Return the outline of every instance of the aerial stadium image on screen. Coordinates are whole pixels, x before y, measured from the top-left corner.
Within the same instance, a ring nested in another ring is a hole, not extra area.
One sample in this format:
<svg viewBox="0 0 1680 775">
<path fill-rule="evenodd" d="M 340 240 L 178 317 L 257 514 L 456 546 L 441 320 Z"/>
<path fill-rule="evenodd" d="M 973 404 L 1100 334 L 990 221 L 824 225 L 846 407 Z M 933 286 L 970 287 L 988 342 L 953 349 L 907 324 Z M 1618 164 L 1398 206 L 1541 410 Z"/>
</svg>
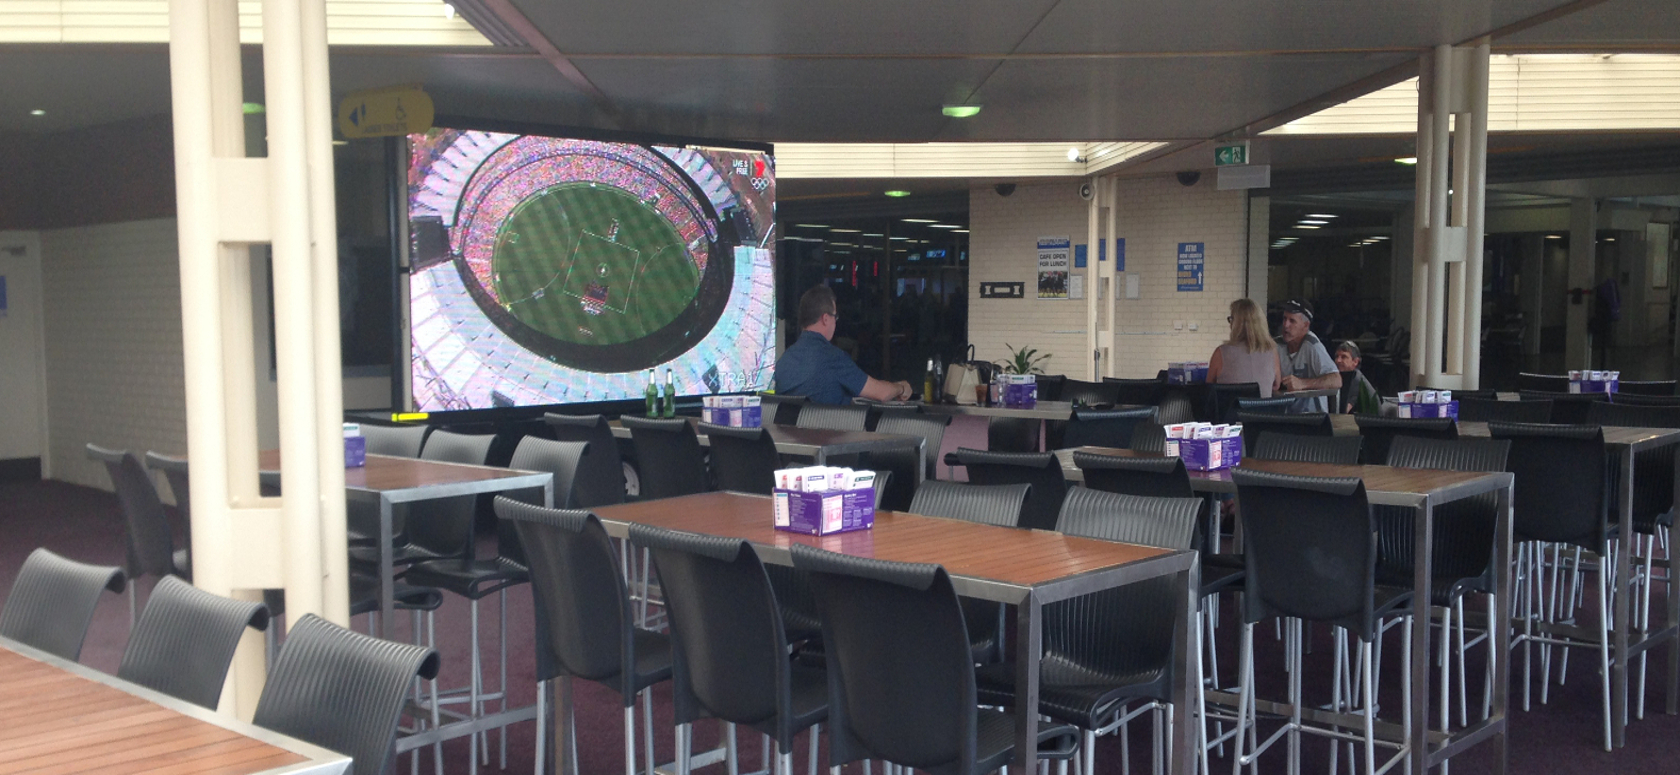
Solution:
<svg viewBox="0 0 1680 775">
<path fill-rule="evenodd" d="M 612 142 L 450 129 L 409 136 L 410 319 L 412 388 L 415 411 L 442 411 L 642 398 L 651 368 L 662 384 L 670 367 L 681 395 L 758 390 L 767 386 L 774 356 L 774 286 L 770 237 L 773 220 L 774 176 L 771 156 L 761 151 Z"/>
</svg>

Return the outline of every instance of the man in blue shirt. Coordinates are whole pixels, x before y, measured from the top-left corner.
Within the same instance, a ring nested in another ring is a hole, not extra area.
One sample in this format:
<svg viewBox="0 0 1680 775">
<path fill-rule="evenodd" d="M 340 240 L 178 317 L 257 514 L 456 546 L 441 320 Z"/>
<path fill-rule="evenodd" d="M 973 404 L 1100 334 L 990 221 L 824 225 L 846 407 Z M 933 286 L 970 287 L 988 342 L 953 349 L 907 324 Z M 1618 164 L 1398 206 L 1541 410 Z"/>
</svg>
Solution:
<svg viewBox="0 0 1680 775">
<path fill-rule="evenodd" d="M 913 394 L 910 385 L 903 381 L 893 383 L 869 377 L 841 350 L 831 343 L 837 322 L 837 307 L 834 293 L 825 285 L 818 285 L 804 293 L 799 302 L 797 323 L 803 330 L 797 341 L 784 352 L 775 367 L 774 384 L 777 393 L 806 396 L 812 403 L 835 404 L 849 403 L 852 397 L 859 396 L 879 401 L 906 400 Z"/>
</svg>

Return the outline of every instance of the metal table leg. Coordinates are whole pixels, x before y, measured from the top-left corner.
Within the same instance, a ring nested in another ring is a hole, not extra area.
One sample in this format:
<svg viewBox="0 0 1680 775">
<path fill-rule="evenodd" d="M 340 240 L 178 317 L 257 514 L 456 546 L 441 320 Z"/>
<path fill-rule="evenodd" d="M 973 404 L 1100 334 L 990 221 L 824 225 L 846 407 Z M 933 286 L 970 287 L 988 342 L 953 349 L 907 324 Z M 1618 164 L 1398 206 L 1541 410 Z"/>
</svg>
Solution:
<svg viewBox="0 0 1680 775">
<path fill-rule="evenodd" d="M 379 571 L 380 637 L 389 640 L 394 638 L 394 597 L 393 516 L 394 504 L 388 497 L 382 494 L 379 501 Z"/>
<path fill-rule="evenodd" d="M 1611 676 L 1611 727 L 1613 748 L 1625 746 L 1628 709 L 1628 646 L 1631 615 L 1630 592 L 1630 575 L 1633 541 L 1634 452 L 1631 447 L 1624 447 L 1622 454 L 1622 478 L 1620 498 L 1619 535 L 1616 541 L 1616 557 L 1613 590 L 1614 598 L 1614 622 Z M 1601 575 L 1603 571 L 1602 562 L 1609 562 L 1609 558 L 1601 558 Z"/>
<path fill-rule="evenodd" d="M 1042 652 L 1042 604 L 1029 589 L 1027 596 L 1017 604 L 1016 695 L 1016 747 L 1014 761 L 1023 773 L 1036 771 L 1039 697 L 1039 662 Z"/>
<path fill-rule="evenodd" d="M 1429 768 L 1430 703 L 1429 698 L 1430 654 L 1430 610 L 1431 606 L 1433 502 L 1426 497 L 1418 507 L 1413 527 L 1414 537 L 1414 596 L 1412 607 L 1414 625 L 1411 629 L 1411 643 L 1407 657 L 1410 661 L 1410 710 L 1407 768 L 1414 775 L 1426 775 Z"/>
</svg>

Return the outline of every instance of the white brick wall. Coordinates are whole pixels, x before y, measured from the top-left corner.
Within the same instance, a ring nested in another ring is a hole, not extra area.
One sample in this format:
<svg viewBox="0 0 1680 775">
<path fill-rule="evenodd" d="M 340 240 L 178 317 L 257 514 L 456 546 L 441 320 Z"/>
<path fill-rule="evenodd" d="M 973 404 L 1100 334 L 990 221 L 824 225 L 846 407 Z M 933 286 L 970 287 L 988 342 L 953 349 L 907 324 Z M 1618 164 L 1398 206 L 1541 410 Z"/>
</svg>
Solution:
<svg viewBox="0 0 1680 775">
<path fill-rule="evenodd" d="M 1229 331 L 1225 321 L 1230 300 L 1243 296 L 1247 278 L 1246 192 L 1217 190 L 1211 175 L 1192 188 L 1180 185 L 1172 175 L 1119 181 L 1116 235 L 1126 240 L 1126 271 L 1139 277 L 1140 298 L 1117 301 L 1116 376 L 1150 377 L 1174 360 L 1206 360 Z M 1086 305 L 1085 300 L 1036 300 L 1036 240 L 1041 236 L 1070 236 L 1075 244 L 1087 243 L 1087 203 L 1078 196 L 1077 181 L 1020 186 L 1010 198 L 999 197 L 989 186 L 970 190 L 970 337 L 980 358 L 1000 360 L 1008 353 L 1005 344 L 1028 344 L 1053 354 L 1044 371 L 1080 377 L 1087 372 Z M 1205 242 L 1204 291 L 1177 292 L 1176 253 L 1180 242 Z M 1027 300 L 979 300 L 978 283 L 985 281 L 1018 281 L 1027 283 Z M 1184 330 L 1174 330 L 1173 321 L 1185 321 Z M 1087 283 L 1087 295 L 1095 293 L 1094 283 Z M 1189 331 L 1190 322 L 1198 323 L 1199 331 Z M 1125 278 L 1118 279 L 1123 294 Z"/>
<path fill-rule="evenodd" d="M 90 442 L 143 454 L 147 449 L 180 453 L 186 451 L 182 327 L 175 219 L 158 219 L 41 232 L 45 344 L 49 431 L 48 455 L 53 478 L 109 490 L 112 486 L 102 464 L 86 459 L 84 447 Z"/>
</svg>

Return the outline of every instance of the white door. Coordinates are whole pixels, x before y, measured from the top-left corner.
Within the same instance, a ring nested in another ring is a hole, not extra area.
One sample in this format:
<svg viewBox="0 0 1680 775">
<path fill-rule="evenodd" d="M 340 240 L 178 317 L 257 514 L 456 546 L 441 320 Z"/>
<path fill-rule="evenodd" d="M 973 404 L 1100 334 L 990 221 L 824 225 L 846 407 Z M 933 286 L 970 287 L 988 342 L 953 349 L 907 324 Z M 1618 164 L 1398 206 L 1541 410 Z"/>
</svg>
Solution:
<svg viewBox="0 0 1680 775">
<path fill-rule="evenodd" d="M 0 232 L 0 460 L 44 457 L 46 418 L 44 382 L 44 348 L 41 322 L 40 245 L 37 232 Z"/>
</svg>

